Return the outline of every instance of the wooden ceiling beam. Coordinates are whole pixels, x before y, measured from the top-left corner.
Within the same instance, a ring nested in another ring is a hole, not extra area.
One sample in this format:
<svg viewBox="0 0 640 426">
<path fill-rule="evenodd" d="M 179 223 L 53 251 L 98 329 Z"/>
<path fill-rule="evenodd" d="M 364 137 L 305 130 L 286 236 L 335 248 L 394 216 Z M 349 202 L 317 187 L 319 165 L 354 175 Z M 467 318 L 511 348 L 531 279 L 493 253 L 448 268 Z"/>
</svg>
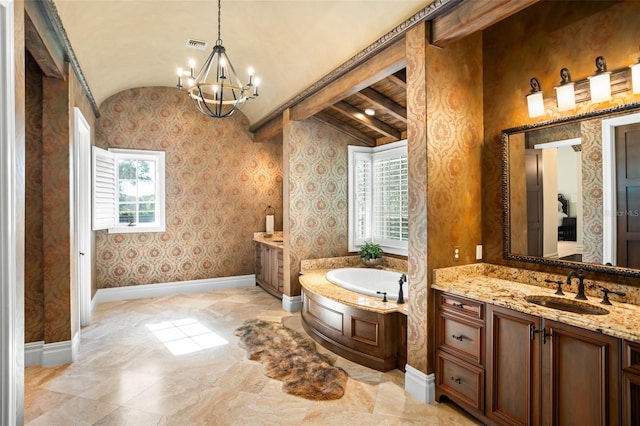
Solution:
<svg viewBox="0 0 640 426">
<path fill-rule="evenodd" d="M 360 98 L 370 103 L 377 108 L 384 110 L 384 112 L 405 123 L 407 122 L 407 113 L 405 108 L 371 88 L 366 88 L 356 94 Z"/>
<path fill-rule="evenodd" d="M 368 116 L 358 109 L 343 101 L 341 101 L 330 107 L 331 109 L 349 118 L 359 122 L 371 129 L 383 135 L 395 138 L 398 140 L 401 138 L 401 132 L 398 130 L 379 120 Z"/>
<path fill-rule="evenodd" d="M 373 138 L 361 132 L 355 128 L 343 122 L 329 114 L 325 112 L 318 112 L 314 117 L 337 130 L 342 132 L 363 143 L 368 146 L 376 146 L 376 140 Z"/>
<path fill-rule="evenodd" d="M 280 115 L 275 117 L 258 128 L 253 132 L 253 138 L 254 142 L 264 142 L 268 141 L 273 137 L 277 135 L 282 132 L 283 126 L 283 118 L 281 113 Z"/>
<path fill-rule="evenodd" d="M 291 118 L 296 121 L 300 121 L 310 117 L 321 111 L 375 83 L 405 67 L 405 48 L 404 37 L 401 37 L 398 41 L 347 73 L 329 84 L 320 91 L 306 98 L 291 108 Z"/>
<path fill-rule="evenodd" d="M 444 47 L 468 35 L 486 28 L 503 19 L 508 17 L 529 6 L 537 2 L 539 0 L 474 0 L 460 3 L 458 6 L 439 16 L 431 21 L 431 44 L 440 47 Z"/>
<path fill-rule="evenodd" d="M 387 82 L 388 81 L 406 92 L 406 81 L 402 79 L 398 76 L 394 74 L 392 74 L 386 77 Z"/>
</svg>

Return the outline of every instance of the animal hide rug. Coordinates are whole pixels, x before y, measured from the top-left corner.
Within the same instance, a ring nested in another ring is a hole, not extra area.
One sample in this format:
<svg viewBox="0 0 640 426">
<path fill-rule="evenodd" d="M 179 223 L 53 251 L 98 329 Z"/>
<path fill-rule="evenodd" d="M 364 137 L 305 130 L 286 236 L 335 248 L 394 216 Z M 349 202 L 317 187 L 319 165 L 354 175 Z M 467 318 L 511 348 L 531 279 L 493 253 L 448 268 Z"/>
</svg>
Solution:
<svg viewBox="0 0 640 426">
<path fill-rule="evenodd" d="M 240 337 L 239 345 L 247 350 L 247 355 L 249 359 L 262 362 L 267 376 L 283 382 L 282 390 L 290 394 L 312 400 L 333 400 L 341 398 L 344 394 L 348 378 L 348 374 L 342 369 L 333 365 L 335 360 L 328 356 L 317 351 L 314 342 L 304 337 L 299 333 L 286 327 L 280 323 L 257 320 L 249 320 L 235 330 L 235 334 Z"/>
</svg>

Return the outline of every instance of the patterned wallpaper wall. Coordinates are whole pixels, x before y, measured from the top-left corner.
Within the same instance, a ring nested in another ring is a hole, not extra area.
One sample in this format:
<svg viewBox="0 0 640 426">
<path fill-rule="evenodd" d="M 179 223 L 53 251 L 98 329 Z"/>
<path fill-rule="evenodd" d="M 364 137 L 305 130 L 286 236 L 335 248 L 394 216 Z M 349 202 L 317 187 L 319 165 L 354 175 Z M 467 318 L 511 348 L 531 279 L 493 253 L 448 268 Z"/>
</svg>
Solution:
<svg viewBox="0 0 640 426">
<path fill-rule="evenodd" d="M 348 254 L 348 161 L 347 145 L 362 145 L 350 137 L 314 119 L 310 119 L 303 121 L 290 123 L 288 139 L 289 163 L 288 196 L 290 209 L 289 214 L 290 280 L 290 296 L 300 295 L 300 289 L 298 278 L 301 260 L 342 256 Z"/>
<path fill-rule="evenodd" d="M 166 151 L 166 233 L 109 234 L 105 231 L 96 231 L 97 288 L 105 288 L 241 275 L 254 273 L 253 233 L 265 229 L 264 211 L 268 204 L 276 208 L 276 230 L 282 229 L 282 145 L 277 143 L 253 143 L 248 132 L 248 121 L 242 112 L 224 120 L 211 119 L 198 112 L 184 93 L 172 88 L 151 87 L 126 90 L 109 98 L 100 107 L 101 115 L 96 124 L 96 145 L 105 148 L 128 148 Z"/>
<path fill-rule="evenodd" d="M 482 119 L 482 37 L 479 32 L 442 49 L 430 46 L 426 51 L 427 124 L 427 158 L 428 182 L 427 186 L 428 226 L 427 238 L 428 251 L 427 274 L 430 283 L 434 269 L 477 262 L 475 258 L 475 246 L 482 243 L 481 177 Z M 453 261 L 453 246 L 459 246 L 461 259 Z M 430 313 L 429 318 L 432 325 L 435 321 L 434 314 Z M 427 360 L 433 361 L 433 346 Z M 433 371 L 433 365 L 427 370 Z"/>
<path fill-rule="evenodd" d="M 26 119 L 25 138 L 25 275 L 25 342 L 44 341 L 44 313 L 43 296 L 44 292 L 42 192 L 42 76 L 40 69 L 31 55 L 27 53 L 25 57 L 26 64 L 25 73 L 26 80 L 25 89 L 25 115 Z"/>
<path fill-rule="evenodd" d="M 427 242 L 427 136 L 426 63 L 425 52 L 427 44 L 427 28 L 424 24 L 416 26 L 407 32 L 405 38 L 407 86 L 407 115 L 409 206 L 408 282 L 411 287 L 411 296 L 408 300 L 409 309 L 407 325 L 407 363 L 415 368 L 427 374 L 428 354 L 428 341 L 434 330 L 433 321 L 429 321 L 428 310 Z"/>
<path fill-rule="evenodd" d="M 594 73 L 594 58 L 599 55 L 605 55 L 610 70 L 626 67 L 637 60 L 640 29 L 631 17 L 640 15 L 640 2 L 581 2 L 579 8 L 568 2 L 540 2 L 484 31 L 483 36 L 484 68 L 484 113 L 483 192 L 483 228 L 485 260 L 491 263 L 506 264 L 511 266 L 553 271 L 555 268 L 543 267 L 530 263 L 508 262 L 502 258 L 501 140 L 501 130 L 633 102 L 640 102 L 640 96 L 627 92 L 615 94 L 610 102 L 595 104 L 589 102 L 579 103 L 575 111 L 559 112 L 553 103 L 546 103 L 545 116 L 533 119 L 528 117 L 525 95 L 529 92 L 529 79 L 535 75 L 540 81 L 546 97 L 553 96 L 553 87 L 559 83 L 559 70 L 563 67 L 569 67 L 574 81 L 582 79 Z M 583 150 L 583 159 L 587 156 Z"/>
</svg>

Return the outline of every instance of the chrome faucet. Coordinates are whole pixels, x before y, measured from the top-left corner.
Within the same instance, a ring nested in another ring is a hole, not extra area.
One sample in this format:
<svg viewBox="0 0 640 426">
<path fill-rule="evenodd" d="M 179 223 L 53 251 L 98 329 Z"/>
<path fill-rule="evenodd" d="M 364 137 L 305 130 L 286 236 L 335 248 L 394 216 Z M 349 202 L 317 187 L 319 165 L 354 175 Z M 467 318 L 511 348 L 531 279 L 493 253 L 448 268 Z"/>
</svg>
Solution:
<svg viewBox="0 0 640 426">
<path fill-rule="evenodd" d="M 575 270 L 571 270 L 567 276 L 567 284 L 570 285 L 571 281 L 574 277 L 578 278 L 579 282 L 578 287 L 578 292 L 575 299 L 583 300 L 587 300 L 584 291 L 584 271 L 580 269 L 577 273 Z"/>
<path fill-rule="evenodd" d="M 403 290 L 402 285 L 407 282 L 406 274 L 403 273 L 400 278 L 399 283 L 399 292 L 397 300 L 397 304 L 404 304 Z"/>
</svg>

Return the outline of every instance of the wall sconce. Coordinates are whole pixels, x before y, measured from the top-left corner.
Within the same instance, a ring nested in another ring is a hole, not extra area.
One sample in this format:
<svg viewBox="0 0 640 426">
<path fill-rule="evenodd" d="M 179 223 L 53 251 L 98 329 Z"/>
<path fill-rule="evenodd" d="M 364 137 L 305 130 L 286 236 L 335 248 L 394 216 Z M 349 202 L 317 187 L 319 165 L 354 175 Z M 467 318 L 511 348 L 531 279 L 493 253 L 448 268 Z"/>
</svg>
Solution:
<svg viewBox="0 0 640 426">
<path fill-rule="evenodd" d="M 556 92 L 558 109 L 561 111 L 569 110 L 575 108 L 575 91 L 574 84 L 571 80 L 571 76 L 569 70 L 566 68 L 562 68 L 560 72 L 561 79 L 560 86 L 555 87 Z"/>
<path fill-rule="evenodd" d="M 591 103 L 597 103 L 607 101 L 611 99 L 611 87 L 610 72 L 607 71 L 607 67 L 605 59 L 603 56 L 598 56 L 595 60 L 596 70 L 595 75 L 588 77 L 590 86 Z"/>
<path fill-rule="evenodd" d="M 544 115 L 544 103 L 543 94 L 539 80 L 535 77 L 530 78 L 531 93 L 527 95 L 527 99 L 529 115 L 531 118 L 538 117 Z"/>
</svg>

